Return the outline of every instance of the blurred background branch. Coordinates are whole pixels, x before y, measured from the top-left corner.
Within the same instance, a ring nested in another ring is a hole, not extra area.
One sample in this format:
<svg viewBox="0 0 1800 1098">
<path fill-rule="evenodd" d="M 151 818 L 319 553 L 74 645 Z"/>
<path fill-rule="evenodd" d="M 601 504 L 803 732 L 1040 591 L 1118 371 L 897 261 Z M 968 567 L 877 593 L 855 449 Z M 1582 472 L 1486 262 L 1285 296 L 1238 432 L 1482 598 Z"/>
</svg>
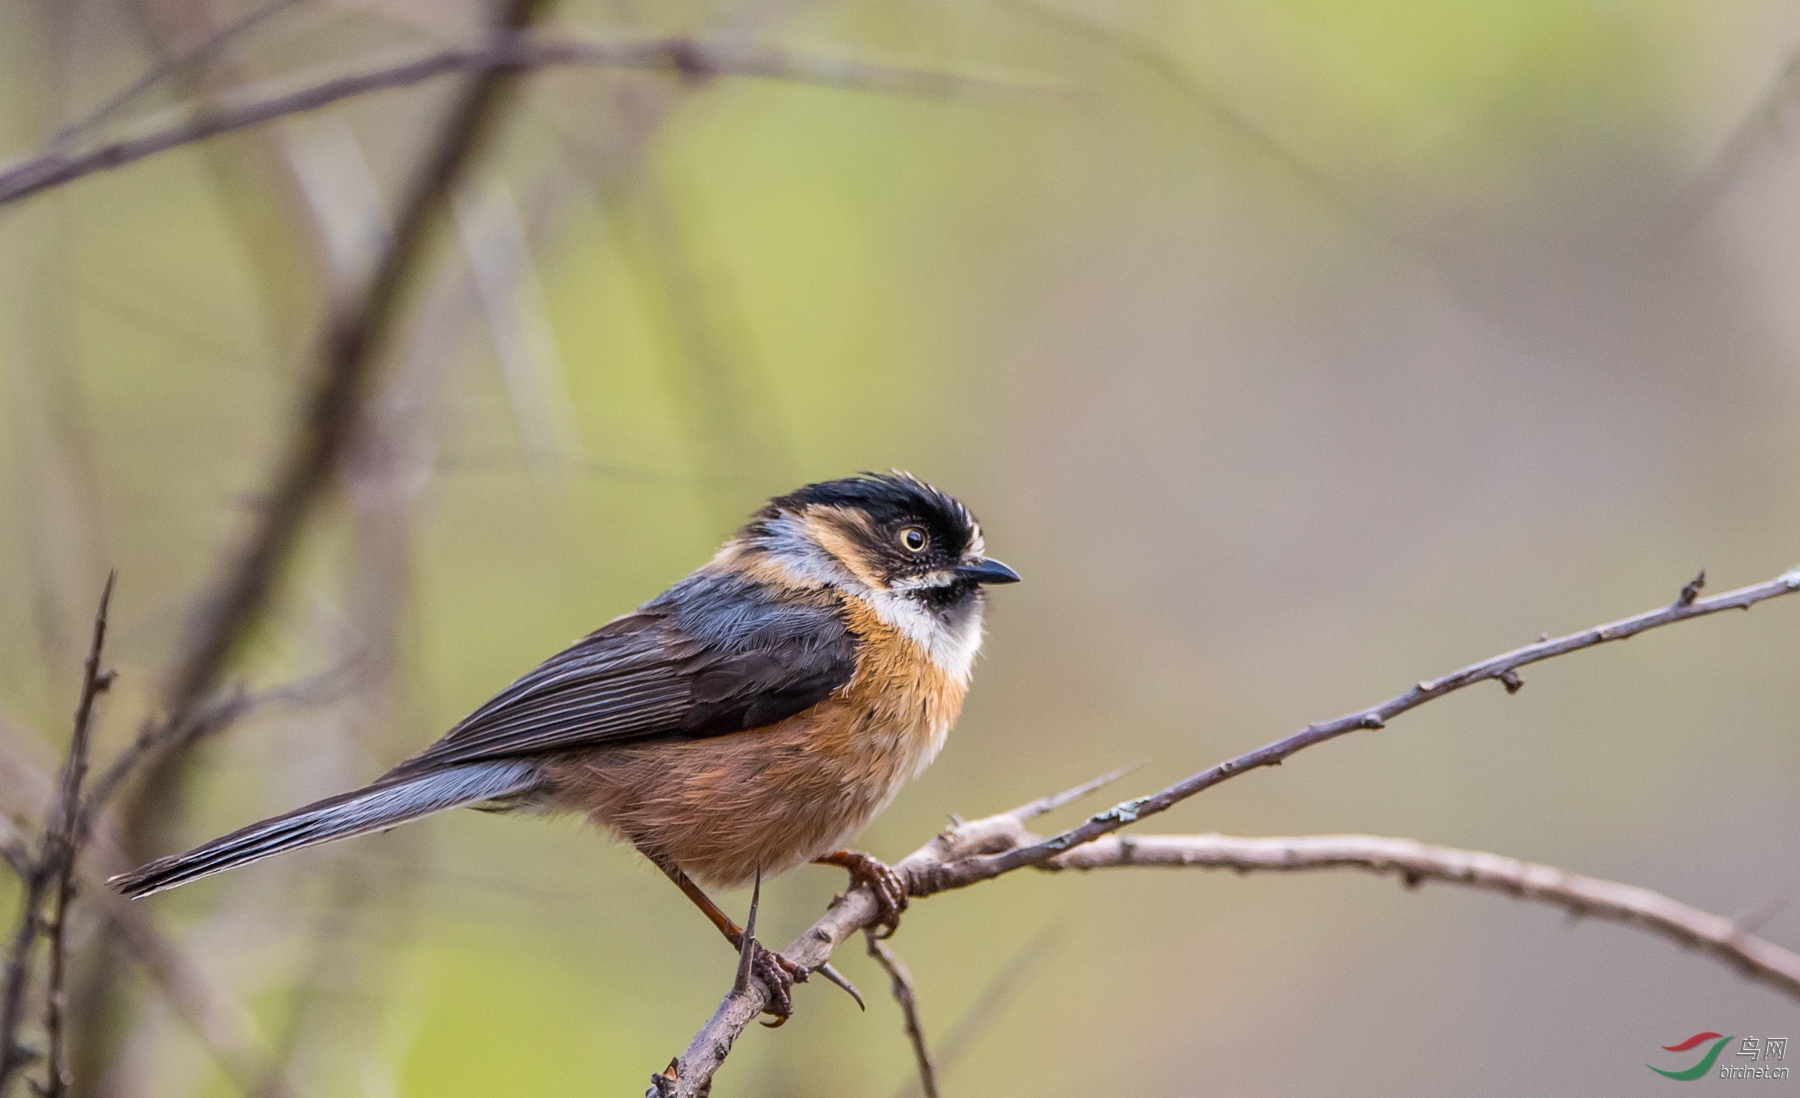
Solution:
<svg viewBox="0 0 1800 1098">
<path fill-rule="evenodd" d="M 104 125 L 163 82 L 196 73 L 204 79 L 214 80 L 229 72 L 230 65 L 222 63 L 222 56 L 235 39 L 254 30 L 266 21 L 296 6 L 302 0 L 274 0 L 209 33 L 195 44 L 170 53 L 161 63 L 143 73 L 82 118 L 60 127 L 52 137 L 52 147 L 64 147 Z M 147 5 L 139 9 L 147 21 L 155 20 L 160 12 L 200 14 L 197 9 L 154 8 Z"/>
<path fill-rule="evenodd" d="M 912 1047 L 918 1069 L 919 1085 L 926 1098 L 938 1098 L 937 1069 L 928 1045 L 920 1015 L 917 990 L 909 969 L 887 942 L 876 936 L 872 928 L 865 931 L 867 951 L 889 975 L 892 995 L 902 1012 L 905 1032 Z"/>
<path fill-rule="evenodd" d="M 83 665 L 83 678 L 71 739 L 56 797 L 47 814 L 36 856 L 23 864 L 24 901 L 0 983 L 0 1093 L 6 1092 L 33 1056 L 19 1038 L 35 949 L 40 936 L 48 942 L 49 983 L 45 994 L 47 1047 L 42 1053 L 48 1079 L 45 1094 L 64 1095 L 71 1080 L 66 1053 L 64 1018 L 66 1003 L 66 931 L 74 870 L 82 842 L 81 786 L 86 776 L 96 701 L 110 686 L 116 673 L 102 667 L 108 608 L 117 574 L 108 574 L 94 617 L 90 647 Z"/>
<path fill-rule="evenodd" d="M 407 288 L 424 262 L 434 221 L 492 138 L 517 68 L 492 65 L 479 71 L 456 97 L 401 198 L 388 244 L 353 298 L 338 302 L 320 338 L 318 369 L 294 427 L 289 447 L 250 533 L 224 563 L 214 583 L 200 596 L 183 650 L 169 674 L 159 718 L 149 722 L 95 785 L 88 814 L 136 771 L 136 786 L 118 814 L 129 860 L 140 864 L 168 842 L 182 814 L 181 796 L 189 752 L 207 723 L 196 718 L 243 638 L 258 621 L 310 518 L 361 426 L 365 396 L 400 318 Z M 496 14 L 494 36 L 503 40 L 528 26 L 546 6 L 538 0 L 506 0 Z M 110 994 L 101 975 L 86 988 L 89 996 L 103 1004 Z"/>
<path fill-rule="evenodd" d="M 985 1032 L 989 1030 L 1040 971 L 1048 955 L 1062 935 L 1058 927 L 1050 926 L 1022 945 L 988 983 L 955 1024 L 946 1030 L 932 1058 L 934 1076 L 946 1074 L 958 1064 Z M 906 1098 L 910 1095 L 925 1092 L 925 1077 L 922 1073 L 895 1092 L 894 1098 Z"/>
<path fill-rule="evenodd" d="M 456 73 L 514 72 L 556 66 L 634 69 L 668 73 L 685 81 L 700 82 L 723 76 L 784 80 L 842 89 L 912 96 L 1047 98 L 1048 93 L 1019 83 L 755 48 L 713 44 L 688 38 L 616 42 L 556 41 L 521 35 L 325 80 L 296 91 L 277 94 L 238 91 L 233 100 L 136 137 L 102 144 L 84 152 L 50 151 L 0 171 L 0 205 L 14 202 L 98 172 L 118 168 L 171 149 L 335 104 L 347 99 L 414 85 Z"/>
</svg>

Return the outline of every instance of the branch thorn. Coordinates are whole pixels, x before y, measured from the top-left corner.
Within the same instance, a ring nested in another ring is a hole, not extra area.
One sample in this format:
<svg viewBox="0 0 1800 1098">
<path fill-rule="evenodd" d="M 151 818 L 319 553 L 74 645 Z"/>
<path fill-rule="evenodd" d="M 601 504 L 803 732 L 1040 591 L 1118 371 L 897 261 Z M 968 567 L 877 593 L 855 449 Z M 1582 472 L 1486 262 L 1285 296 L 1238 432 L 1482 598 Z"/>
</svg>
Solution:
<svg viewBox="0 0 1800 1098">
<path fill-rule="evenodd" d="M 747 921 L 741 936 L 739 961 L 732 994 L 739 995 L 746 994 L 749 989 L 753 955 L 756 946 L 755 932 L 760 899 L 760 866 L 758 866 Z"/>
<path fill-rule="evenodd" d="M 824 976 L 830 982 L 842 989 L 852 997 L 862 1011 L 866 1012 L 866 1005 L 857 987 L 827 961 L 814 970 Z"/>
<path fill-rule="evenodd" d="M 1124 767 L 1117 768 L 1072 788 L 1031 801 L 1004 814 L 1021 821 L 1046 813 L 1098 790 L 1103 787 L 1142 768 L 1146 763 L 1139 761 Z M 957 825 L 961 826 L 963 821 L 957 819 Z"/>
</svg>

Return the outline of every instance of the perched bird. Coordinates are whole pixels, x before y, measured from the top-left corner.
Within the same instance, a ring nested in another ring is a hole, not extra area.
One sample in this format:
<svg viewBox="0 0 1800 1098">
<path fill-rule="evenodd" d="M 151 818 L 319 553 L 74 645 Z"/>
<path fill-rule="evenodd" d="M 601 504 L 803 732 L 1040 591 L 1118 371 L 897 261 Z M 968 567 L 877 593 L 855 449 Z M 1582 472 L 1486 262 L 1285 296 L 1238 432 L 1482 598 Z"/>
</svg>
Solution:
<svg viewBox="0 0 1800 1098">
<path fill-rule="evenodd" d="M 435 743 L 367 786 L 259 823 L 113 879 L 120 892 L 137 898 L 276 854 L 384 829 L 456 806 L 579 812 L 635 847 L 667 874 L 734 945 L 743 948 L 743 932 L 699 887 L 738 887 L 811 861 L 846 868 L 855 884 L 873 886 L 890 932 L 907 898 L 891 868 L 843 845 L 934 759 L 961 707 L 981 640 L 985 585 L 1018 581 L 1015 571 L 986 555 L 979 525 L 959 501 L 908 474 L 896 472 L 816 483 L 770 501 L 706 564 L 668 590 L 552 657 L 470 714 Z M 791 1008 L 788 988 L 807 972 L 779 955 L 753 945 L 755 971 L 771 990 L 770 1012 L 784 1019 Z"/>
</svg>

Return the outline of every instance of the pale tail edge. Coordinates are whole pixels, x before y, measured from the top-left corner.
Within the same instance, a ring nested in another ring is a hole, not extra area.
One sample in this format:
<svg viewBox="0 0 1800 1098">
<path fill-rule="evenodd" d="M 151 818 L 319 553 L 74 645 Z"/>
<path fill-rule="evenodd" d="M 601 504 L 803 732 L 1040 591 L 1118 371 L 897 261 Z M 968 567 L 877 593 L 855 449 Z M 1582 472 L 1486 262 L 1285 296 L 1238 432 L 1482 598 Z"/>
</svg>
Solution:
<svg viewBox="0 0 1800 1098">
<path fill-rule="evenodd" d="M 528 792 L 541 781 L 536 765 L 520 760 L 502 760 L 457 766 L 416 775 L 385 778 L 369 786 L 320 801 L 285 814 L 253 824 L 182 854 L 165 857 L 108 882 L 126 897 L 139 898 L 274 855 L 381 830 L 445 810 Z"/>
</svg>

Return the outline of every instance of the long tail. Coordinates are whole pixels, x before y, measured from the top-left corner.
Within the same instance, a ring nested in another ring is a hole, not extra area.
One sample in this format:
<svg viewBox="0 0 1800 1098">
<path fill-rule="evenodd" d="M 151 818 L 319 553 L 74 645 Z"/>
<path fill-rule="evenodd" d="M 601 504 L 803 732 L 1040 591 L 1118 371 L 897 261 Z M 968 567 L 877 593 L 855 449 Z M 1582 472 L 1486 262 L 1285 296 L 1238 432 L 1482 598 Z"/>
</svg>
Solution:
<svg viewBox="0 0 1800 1098">
<path fill-rule="evenodd" d="M 120 892 L 130 898 L 142 897 L 280 853 L 381 830 L 440 811 L 527 792 L 541 781 L 537 766 L 526 761 L 504 760 L 469 764 L 406 777 L 385 778 L 365 788 L 336 796 L 249 826 L 181 854 L 163 858 L 108 881 Z"/>
</svg>

